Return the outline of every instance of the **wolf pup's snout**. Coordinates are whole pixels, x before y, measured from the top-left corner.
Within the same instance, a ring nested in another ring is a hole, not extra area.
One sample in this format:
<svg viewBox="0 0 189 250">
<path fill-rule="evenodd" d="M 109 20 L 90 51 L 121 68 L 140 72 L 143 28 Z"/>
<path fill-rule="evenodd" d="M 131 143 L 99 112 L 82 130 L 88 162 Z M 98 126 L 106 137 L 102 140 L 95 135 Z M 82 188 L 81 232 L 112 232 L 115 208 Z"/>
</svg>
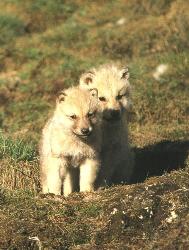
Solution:
<svg viewBox="0 0 189 250">
<path fill-rule="evenodd" d="M 119 120 L 121 117 L 120 110 L 112 110 L 110 113 L 112 121 L 113 120 Z"/>
<path fill-rule="evenodd" d="M 91 134 L 92 130 L 92 128 L 90 127 L 86 127 L 88 128 L 82 128 L 81 131 L 82 135 L 89 136 Z"/>
<path fill-rule="evenodd" d="M 111 122 L 115 121 L 119 121 L 121 118 L 121 111 L 119 110 L 111 109 L 107 109 L 109 110 L 104 110 L 103 114 L 103 118 L 108 121 L 110 122 L 113 121 Z"/>
</svg>

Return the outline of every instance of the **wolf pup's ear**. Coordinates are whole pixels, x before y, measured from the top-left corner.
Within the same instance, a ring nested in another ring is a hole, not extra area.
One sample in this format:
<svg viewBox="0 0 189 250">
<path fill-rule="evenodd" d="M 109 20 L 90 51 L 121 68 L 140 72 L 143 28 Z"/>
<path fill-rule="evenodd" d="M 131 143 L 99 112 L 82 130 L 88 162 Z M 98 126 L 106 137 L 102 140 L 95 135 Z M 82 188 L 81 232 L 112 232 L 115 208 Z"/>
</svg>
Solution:
<svg viewBox="0 0 189 250">
<path fill-rule="evenodd" d="M 123 68 L 120 72 L 121 78 L 122 79 L 128 80 L 130 75 L 129 72 L 129 71 L 128 67 Z"/>
<path fill-rule="evenodd" d="M 59 103 L 64 101 L 66 96 L 68 95 L 63 91 L 60 91 L 58 95 L 57 101 L 59 102 Z"/>
<path fill-rule="evenodd" d="M 89 71 L 81 75 L 80 80 L 80 86 L 85 87 L 89 86 L 92 82 L 93 84 L 93 79 L 95 75 L 95 72 L 93 71 Z"/>
</svg>

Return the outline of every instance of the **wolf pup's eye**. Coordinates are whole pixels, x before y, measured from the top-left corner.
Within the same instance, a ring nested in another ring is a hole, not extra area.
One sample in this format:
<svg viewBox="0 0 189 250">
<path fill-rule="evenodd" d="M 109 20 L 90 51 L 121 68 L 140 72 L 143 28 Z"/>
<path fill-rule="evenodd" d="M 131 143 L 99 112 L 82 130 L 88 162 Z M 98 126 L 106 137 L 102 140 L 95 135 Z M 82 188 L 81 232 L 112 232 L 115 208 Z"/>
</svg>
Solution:
<svg viewBox="0 0 189 250">
<path fill-rule="evenodd" d="M 104 97 L 99 97 L 99 100 L 103 102 L 107 101 L 106 100 L 106 98 Z"/>
<path fill-rule="evenodd" d="M 72 120 L 74 120 L 78 117 L 74 114 L 69 116 Z"/>
<path fill-rule="evenodd" d="M 90 112 L 88 113 L 88 117 L 91 118 L 95 116 L 96 112 L 95 110 L 94 112 Z"/>
<path fill-rule="evenodd" d="M 124 95 L 118 95 L 117 97 L 116 95 L 116 100 L 121 100 L 123 96 Z"/>
</svg>

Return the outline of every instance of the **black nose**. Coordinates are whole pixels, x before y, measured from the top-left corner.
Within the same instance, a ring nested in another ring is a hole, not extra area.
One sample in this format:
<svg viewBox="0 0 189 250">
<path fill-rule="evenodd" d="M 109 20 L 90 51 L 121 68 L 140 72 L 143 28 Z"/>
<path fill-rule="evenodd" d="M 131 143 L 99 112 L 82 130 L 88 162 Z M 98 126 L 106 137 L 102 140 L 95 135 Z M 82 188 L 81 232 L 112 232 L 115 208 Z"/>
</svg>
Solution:
<svg viewBox="0 0 189 250">
<path fill-rule="evenodd" d="M 115 119 L 116 120 L 120 118 L 120 111 L 118 110 L 113 110 L 112 109 L 111 114 L 112 119 Z"/>
<path fill-rule="evenodd" d="M 83 135 L 89 135 L 90 133 L 90 129 L 88 128 L 82 128 L 81 131 Z"/>
</svg>

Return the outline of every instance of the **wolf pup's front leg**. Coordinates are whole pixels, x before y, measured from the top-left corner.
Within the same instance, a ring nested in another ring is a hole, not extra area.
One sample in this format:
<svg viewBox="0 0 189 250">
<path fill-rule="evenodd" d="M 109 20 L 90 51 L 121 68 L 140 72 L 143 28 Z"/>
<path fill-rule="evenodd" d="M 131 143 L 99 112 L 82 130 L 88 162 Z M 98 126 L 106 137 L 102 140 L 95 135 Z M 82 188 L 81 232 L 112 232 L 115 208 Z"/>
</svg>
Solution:
<svg viewBox="0 0 189 250">
<path fill-rule="evenodd" d="M 42 192 L 45 193 L 53 193 L 56 195 L 61 195 L 62 180 L 63 180 L 65 173 L 64 161 L 61 158 L 49 156 L 50 157 L 46 157 L 42 163 L 41 176 L 41 180 Z"/>
<path fill-rule="evenodd" d="M 79 174 L 76 168 L 69 168 L 66 173 L 65 176 L 63 186 L 63 192 L 65 197 L 66 197 L 73 192 L 78 189 L 77 186 L 78 182 Z"/>
<path fill-rule="evenodd" d="M 87 192 L 94 191 L 94 184 L 97 176 L 98 170 L 99 172 L 99 167 L 100 165 L 98 160 L 92 159 L 86 159 L 84 163 L 80 165 L 80 191 L 83 192 Z"/>
</svg>

